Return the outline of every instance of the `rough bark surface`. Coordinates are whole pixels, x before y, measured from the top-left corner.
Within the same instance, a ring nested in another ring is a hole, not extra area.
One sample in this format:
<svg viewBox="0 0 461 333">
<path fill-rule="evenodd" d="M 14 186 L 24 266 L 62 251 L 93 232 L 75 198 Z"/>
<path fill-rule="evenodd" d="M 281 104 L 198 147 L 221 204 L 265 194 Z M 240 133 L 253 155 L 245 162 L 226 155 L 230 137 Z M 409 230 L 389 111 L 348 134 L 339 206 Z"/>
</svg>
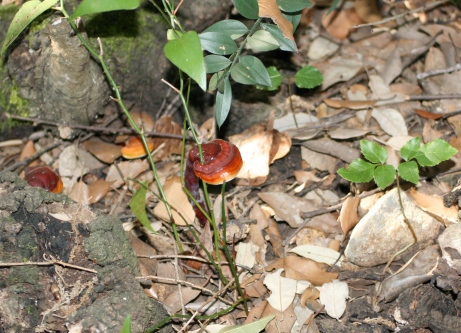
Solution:
<svg viewBox="0 0 461 333">
<path fill-rule="evenodd" d="M 140 275 L 137 259 L 119 220 L 113 217 L 102 215 L 98 216 L 93 212 L 70 201 L 67 197 L 47 192 L 41 189 L 30 187 L 13 173 L 0 173 L 0 262 L 7 263 L 42 262 L 57 260 L 70 264 L 96 270 L 96 274 L 79 269 L 50 264 L 45 266 L 33 264 L 22 266 L 5 265 L 0 268 L 0 332 L 23 332 L 66 331 L 74 328 L 76 333 L 85 331 L 118 332 L 127 316 L 131 316 L 132 332 L 142 332 L 167 316 L 166 312 L 161 305 L 147 297 L 135 277 Z M 171 328 L 167 327 L 161 332 L 171 332 Z"/>
</svg>

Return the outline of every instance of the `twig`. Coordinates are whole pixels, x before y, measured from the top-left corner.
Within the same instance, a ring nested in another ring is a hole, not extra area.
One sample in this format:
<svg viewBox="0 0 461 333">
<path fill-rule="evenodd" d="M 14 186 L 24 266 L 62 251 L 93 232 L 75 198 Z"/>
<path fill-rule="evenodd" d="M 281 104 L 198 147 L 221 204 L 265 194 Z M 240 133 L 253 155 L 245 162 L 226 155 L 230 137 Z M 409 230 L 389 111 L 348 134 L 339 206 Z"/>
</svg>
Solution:
<svg viewBox="0 0 461 333">
<path fill-rule="evenodd" d="M 65 126 L 75 129 L 79 129 L 91 131 L 111 133 L 131 134 L 138 133 L 134 129 L 124 128 L 117 129 L 113 128 L 102 127 L 96 126 L 91 126 L 75 124 L 65 124 Z M 44 120 L 36 118 L 23 117 L 14 115 L 6 115 L 12 119 L 19 120 L 31 122 L 53 126 L 62 126 L 62 124 L 48 120 Z M 143 134 L 146 136 L 162 137 L 166 138 L 179 139 L 183 140 L 181 135 L 165 133 L 152 131 L 153 132 L 147 132 Z M 191 140 L 189 137 L 187 140 Z"/>
<path fill-rule="evenodd" d="M 37 159 L 42 155 L 47 152 L 57 147 L 63 143 L 59 141 L 58 141 L 42 149 L 33 155 L 27 158 L 8 167 L 3 170 L 4 171 L 13 171 L 21 167 L 26 166 L 36 159 Z"/>
<path fill-rule="evenodd" d="M 146 279 L 170 282 L 173 284 L 179 284 L 191 287 L 192 288 L 200 290 L 210 295 L 214 295 L 214 293 L 212 290 L 199 286 L 187 281 L 175 279 L 176 278 L 171 278 L 155 276 L 140 276 L 135 279 L 142 280 Z M 218 295 L 218 299 L 225 303 L 229 305 L 232 305 L 233 303 L 219 296 Z"/>
<path fill-rule="evenodd" d="M 461 99 L 461 94 L 447 94 L 445 95 L 406 95 L 405 98 L 406 101 L 427 101 L 432 100 L 451 99 Z"/>
<path fill-rule="evenodd" d="M 434 69 L 426 72 L 418 73 L 417 75 L 417 79 L 418 81 L 423 80 L 428 77 L 444 74 L 450 73 L 461 70 L 461 63 L 457 63 L 457 64 L 451 67 L 446 68 L 442 69 Z"/>
<path fill-rule="evenodd" d="M 358 28 L 362 27 L 379 25 L 385 23 L 389 22 L 408 15 L 424 11 L 428 11 L 448 2 L 450 2 L 447 0 L 444 0 L 432 3 L 431 3 L 409 11 L 384 19 L 379 21 L 361 24 L 355 25 L 354 24 L 353 28 Z"/>
<path fill-rule="evenodd" d="M 333 212 L 342 208 L 343 203 L 342 203 L 326 208 L 324 208 L 308 212 L 300 212 L 301 217 L 305 219 L 292 234 L 287 237 L 282 243 L 283 246 L 287 245 L 296 234 L 306 226 L 311 219 L 316 216 L 328 213 Z M 377 188 L 371 191 L 361 193 L 359 196 L 361 199 L 382 191 L 381 189 Z"/>
<path fill-rule="evenodd" d="M 73 268 L 79 270 L 81 270 L 96 274 L 98 272 L 95 270 L 91 269 L 80 266 L 75 265 L 66 263 L 59 260 L 51 259 L 53 260 L 42 262 L 26 262 L 14 263 L 8 262 L 4 263 L 0 263 L 0 267 L 24 266 L 44 266 L 59 265 L 64 267 Z"/>
</svg>

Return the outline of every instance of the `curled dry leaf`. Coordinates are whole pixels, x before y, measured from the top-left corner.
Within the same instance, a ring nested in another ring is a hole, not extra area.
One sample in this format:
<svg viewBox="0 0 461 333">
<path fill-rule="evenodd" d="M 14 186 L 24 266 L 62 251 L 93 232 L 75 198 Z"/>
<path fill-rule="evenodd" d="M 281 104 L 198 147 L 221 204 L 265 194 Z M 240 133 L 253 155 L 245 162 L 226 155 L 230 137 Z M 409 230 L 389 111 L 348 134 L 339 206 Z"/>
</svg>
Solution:
<svg viewBox="0 0 461 333">
<path fill-rule="evenodd" d="M 348 108 L 354 110 L 359 110 L 366 109 L 375 105 L 378 100 L 366 100 L 360 101 L 350 100 L 346 100 L 332 99 L 326 98 L 325 100 L 324 98 L 324 103 L 333 108 Z"/>
<path fill-rule="evenodd" d="M 75 184 L 68 196 L 73 200 L 82 205 L 87 205 L 95 203 L 99 201 L 110 191 L 112 183 L 106 181 L 102 179 L 99 179 L 90 185 L 85 184 L 82 180 Z"/>
<path fill-rule="evenodd" d="M 322 265 L 312 260 L 298 257 L 299 256 L 288 255 L 284 260 L 284 264 L 285 272 L 287 277 L 291 277 L 308 281 L 313 285 L 318 286 L 331 281 L 338 278 L 338 273 L 327 272 L 326 270 L 322 269 Z"/>
<path fill-rule="evenodd" d="M 116 159 L 121 156 L 121 148 L 120 146 L 103 141 L 100 138 L 92 137 L 84 143 L 85 148 L 92 154 L 100 160 L 105 163 L 110 164 Z"/>
<path fill-rule="evenodd" d="M 268 220 L 266 216 L 259 205 L 255 204 L 250 212 L 250 218 L 255 220 L 258 222 L 255 224 L 251 224 L 250 227 L 250 233 L 249 231 L 250 238 L 253 244 L 258 247 L 258 251 L 255 254 L 257 262 L 261 264 L 265 264 L 265 257 L 267 246 L 266 242 L 263 235 L 263 231 L 268 225 Z"/>
<path fill-rule="evenodd" d="M 32 140 L 28 140 L 22 149 L 21 152 L 19 159 L 21 161 L 25 160 L 27 158 L 32 156 L 36 153 L 36 149 L 35 148 L 34 143 Z M 37 161 L 33 161 L 28 165 L 32 167 L 37 165 Z"/>
<path fill-rule="evenodd" d="M 277 25 L 282 32 L 283 36 L 288 39 L 292 41 L 295 48 L 297 47 L 294 41 L 293 31 L 293 27 L 292 23 L 285 18 L 282 13 L 280 9 L 277 5 L 276 0 L 258 0 L 259 12 L 259 17 L 264 17 L 271 18 Z"/>
<path fill-rule="evenodd" d="M 329 34 L 338 39 L 341 40 L 345 39 L 349 34 L 353 26 L 363 22 L 357 14 L 355 9 L 350 8 L 348 9 L 342 9 L 338 11 L 335 11 L 327 15 L 322 15 L 322 24 Z"/>
<path fill-rule="evenodd" d="M 150 132 L 154 130 L 154 127 L 155 123 L 152 117 L 147 113 L 143 111 L 140 111 L 134 110 L 129 113 L 132 117 L 137 126 L 143 130 L 145 132 Z"/>
<path fill-rule="evenodd" d="M 453 223 L 458 223 L 458 210 L 454 205 L 448 208 L 444 206 L 442 198 L 430 195 L 420 192 L 413 188 L 411 188 L 409 193 L 414 200 L 417 205 L 418 205 L 425 211 L 446 225 L 449 225 Z"/>
<path fill-rule="evenodd" d="M 345 237 L 350 230 L 359 222 L 359 218 L 357 212 L 357 208 L 360 203 L 360 198 L 357 194 L 355 196 L 347 198 L 344 202 L 342 206 L 339 218 L 341 228 Z"/>
</svg>

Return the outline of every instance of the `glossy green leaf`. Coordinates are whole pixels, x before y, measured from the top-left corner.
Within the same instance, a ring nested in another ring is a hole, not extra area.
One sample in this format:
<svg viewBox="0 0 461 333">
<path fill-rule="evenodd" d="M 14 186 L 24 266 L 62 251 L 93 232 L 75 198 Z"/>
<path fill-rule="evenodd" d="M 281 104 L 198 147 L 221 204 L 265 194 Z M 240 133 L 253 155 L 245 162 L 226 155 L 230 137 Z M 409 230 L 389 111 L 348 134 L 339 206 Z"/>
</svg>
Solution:
<svg viewBox="0 0 461 333">
<path fill-rule="evenodd" d="M 278 27 L 277 25 L 273 24 L 261 24 L 261 27 L 271 33 L 271 34 L 274 38 L 279 44 L 280 45 L 280 49 L 284 51 L 294 52 L 297 50 L 296 46 L 293 41 L 288 39 L 284 37 L 282 32 Z"/>
<path fill-rule="evenodd" d="M 228 77 L 223 80 L 223 84 L 224 90 L 222 94 L 219 90 L 216 94 L 216 120 L 218 127 L 221 127 L 228 115 L 230 110 L 232 99 L 232 92 L 230 82 Z"/>
<path fill-rule="evenodd" d="M 278 6 L 282 11 L 289 12 L 295 12 L 300 11 L 307 7 L 311 5 L 311 2 L 308 0 L 277 0 L 276 2 Z"/>
<path fill-rule="evenodd" d="M 83 0 L 72 15 L 71 14 L 71 19 L 74 19 L 80 16 L 105 12 L 120 10 L 132 10 L 137 8 L 140 6 L 141 0 Z"/>
<path fill-rule="evenodd" d="M 267 69 L 271 82 L 271 86 L 266 86 L 256 85 L 256 88 L 262 90 L 273 91 L 278 89 L 282 82 L 282 77 L 280 73 L 276 68 L 275 66 L 271 66 L 267 68 Z"/>
<path fill-rule="evenodd" d="M 199 37 L 195 31 L 190 31 L 181 36 L 181 38 L 169 41 L 167 43 L 164 47 L 165 56 L 177 67 L 191 77 L 199 85 L 202 90 L 206 91 L 206 72 L 205 63 Z"/>
<path fill-rule="evenodd" d="M 410 161 L 409 160 L 414 158 L 419 154 L 420 154 L 421 145 L 421 141 L 419 137 L 417 137 L 410 140 L 401 148 L 400 153 L 401 157 L 406 161 Z"/>
<path fill-rule="evenodd" d="M 202 33 L 209 32 L 216 32 L 223 33 L 227 35 L 233 39 L 237 39 L 245 34 L 249 31 L 247 27 L 242 22 L 235 20 L 222 20 L 212 25 L 203 31 Z"/>
<path fill-rule="evenodd" d="M 37 0 L 33 0 L 31 1 L 25 2 L 15 15 L 7 31 L 1 51 L 1 56 L 3 56 L 6 50 L 16 39 L 19 35 L 34 19 L 57 3 L 58 0 L 46 0 L 42 2 Z"/>
<path fill-rule="evenodd" d="M 398 167 L 398 171 L 399 175 L 401 178 L 414 184 L 417 184 L 419 180 L 419 173 L 418 164 L 414 161 L 408 161 L 410 162 L 405 162 L 401 163 Z"/>
<path fill-rule="evenodd" d="M 258 30 L 251 36 L 247 38 L 247 46 L 251 49 L 255 51 L 263 51 L 261 52 L 268 51 L 278 49 L 280 45 L 279 44 L 276 39 L 272 36 L 272 34 L 267 31 L 263 30 Z"/>
<path fill-rule="evenodd" d="M 239 13 L 244 17 L 248 19 L 258 19 L 259 17 L 259 10 L 258 1 L 256 0 L 232 0 L 232 2 Z"/>
<path fill-rule="evenodd" d="M 311 66 L 304 66 L 296 73 L 295 78 L 295 83 L 298 88 L 304 88 L 311 89 L 316 87 L 320 85 L 323 81 L 323 76 L 315 67 Z"/>
<path fill-rule="evenodd" d="M 234 40 L 225 33 L 215 32 L 204 32 L 199 35 L 202 47 L 209 52 L 214 54 L 223 55 L 228 55 L 233 53 L 237 51 L 238 47 Z"/>
<path fill-rule="evenodd" d="M 351 181 L 351 182 L 362 183 L 368 182 L 372 180 L 374 176 L 374 170 L 377 165 L 367 162 L 362 159 L 357 159 L 352 161 L 348 168 L 341 168 L 338 170 L 338 174 L 345 179 Z"/>
<path fill-rule="evenodd" d="M 139 188 L 133 195 L 129 205 L 133 213 L 142 225 L 152 232 L 156 233 L 153 229 L 151 225 L 148 217 L 146 213 L 146 204 L 145 206 L 146 199 L 147 187 L 147 183 L 141 182 Z"/>
<path fill-rule="evenodd" d="M 445 141 L 440 139 L 436 139 L 426 144 L 421 147 L 421 153 L 424 154 L 424 157 L 416 156 L 418 163 L 422 166 L 434 166 L 440 163 L 449 159 L 453 156 L 458 153 L 457 149 L 453 147 Z"/>
<path fill-rule="evenodd" d="M 121 330 L 120 333 L 130 333 L 131 331 L 131 319 L 128 315 L 124 322 Z"/>
<path fill-rule="evenodd" d="M 213 55 L 207 55 L 209 56 L 205 56 L 204 60 L 205 60 L 206 69 L 207 73 L 215 73 L 220 71 L 228 67 L 231 63 L 231 61 L 227 58 L 223 56 Z"/>
<path fill-rule="evenodd" d="M 263 330 L 270 321 L 275 318 L 275 315 L 269 315 L 271 316 L 264 317 L 250 323 L 241 325 L 232 326 L 228 326 L 221 329 L 218 333 L 257 333 Z"/>
<path fill-rule="evenodd" d="M 369 161 L 373 163 L 379 163 L 383 164 L 386 162 L 388 155 L 386 149 L 372 141 L 366 140 L 361 140 L 360 143 L 361 150 L 365 158 Z"/>
<path fill-rule="evenodd" d="M 239 63 L 237 63 L 231 71 L 232 78 L 237 82 L 242 84 L 246 84 L 253 85 L 257 84 L 265 86 L 271 86 L 271 81 L 269 75 L 265 67 L 261 61 L 257 58 L 253 56 L 244 56 L 239 58 Z"/>
<path fill-rule="evenodd" d="M 396 172 L 393 166 L 391 165 L 383 165 L 376 167 L 374 171 L 374 179 L 377 185 L 380 189 L 384 189 L 388 186 L 395 180 Z"/>
</svg>

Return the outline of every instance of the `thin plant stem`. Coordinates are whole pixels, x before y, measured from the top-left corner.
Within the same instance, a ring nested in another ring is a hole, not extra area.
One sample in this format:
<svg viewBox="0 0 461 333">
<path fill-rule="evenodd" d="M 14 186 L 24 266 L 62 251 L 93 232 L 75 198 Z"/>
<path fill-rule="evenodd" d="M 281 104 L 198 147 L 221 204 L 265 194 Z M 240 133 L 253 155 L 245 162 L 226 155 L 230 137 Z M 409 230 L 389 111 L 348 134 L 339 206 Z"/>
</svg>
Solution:
<svg viewBox="0 0 461 333">
<path fill-rule="evenodd" d="M 223 232 L 222 243 L 223 241 L 222 247 L 230 268 L 236 285 L 237 291 L 243 303 L 246 314 L 249 314 L 248 309 L 247 300 L 244 294 L 240 284 L 239 277 L 235 263 L 227 247 L 227 221 L 225 211 L 225 192 L 226 182 L 224 182 L 222 186 L 221 192 L 222 200 L 222 224 Z"/>
<path fill-rule="evenodd" d="M 115 93 L 117 102 L 128 119 L 130 124 L 140 137 L 146 152 L 150 151 L 147 144 L 146 138 L 141 128 L 137 125 L 123 102 L 120 91 L 111 74 L 108 69 L 104 59 L 102 51 L 98 53 L 91 47 L 79 32 L 73 21 L 70 18 L 63 5 L 63 0 L 59 0 L 61 5 L 60 10 L 69 23 L 81 42 L 92 56 L 98 60 L 103 70 L 106 77 Z M 173 221 L 171 210 L 158 175 L 156 167 L 151 154 L 148 152 L 147 157 L 155 179 L 160 195 L 164 201 L 170 221 Z M 178 242 L 179 240 L 179 236 L 176 230 L 175 237 Z"/>
</svg>

